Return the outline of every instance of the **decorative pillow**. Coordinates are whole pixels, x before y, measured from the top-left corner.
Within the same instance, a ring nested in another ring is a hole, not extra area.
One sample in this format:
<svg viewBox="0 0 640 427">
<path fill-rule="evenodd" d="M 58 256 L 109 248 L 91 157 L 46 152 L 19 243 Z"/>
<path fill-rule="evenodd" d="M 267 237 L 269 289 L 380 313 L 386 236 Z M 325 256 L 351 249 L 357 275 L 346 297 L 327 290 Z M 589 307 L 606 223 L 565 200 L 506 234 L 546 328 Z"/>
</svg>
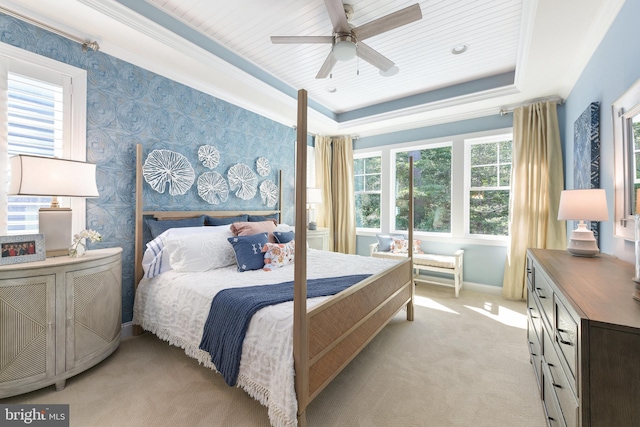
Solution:
<svg viewBox="0 0 640 427">
<path fill-rule="evenodd" d="M 165 240 L 165 249 L 169 254 L 171 268 L 177 271 L 184 272 L 199 272 L 228 266 L 234 264 L 235 260 L 235 254 L 233 248 L 228 242 L 228 238 L 233 237 L 231 231 L 225 226 L 220 226 L 216 227 L 206 227 L 216 229 L 216 232 L 201 232 L 179 236 L 171 237 Z"/>
<path fill-rule="evenodd" d="M 276 231 L 282 231 L 284 232 L 295 231 L 295 227 L 284 223 L 278 223 L 276 227 Z"/>
<path fill-rule="evenodd" d="M 408 253 L 408 240 L 406 239 L 393 238 L 393 242 L 391 246 L 391 253 Z M 413 254 L 420 254 L 425 253 L 421 250 L 420 245 L 421 244 L 420 240 L 414 239 L 413 242 Z"/>
<path fill-rule="evenodd" d="M 292 231 L 288 232 L 278 231 L 274 231 L 273 234 L 278 244 L 287 243 L 293 240 L 295 235 L 296 234 Z"/>
<path fill-rule="evenodd" d="M 248 215 L 238 215 L 240 216 L 226 217 L 219 217 L 205 216 L 205 226 L 211 226 L 230 225 L 236 222 L 244 222 L 248 221 Z"/>
<path fill-rule="evenodd" d="M 188 235 L 199 234 L 219 233 L 226 232 L 228 236 L 230 233 L 228 226 L 216 227 L 206 227 L 198 226 L 194 227 L 172 228 L 164 232 L 147 244 L 147 248 L 143 256 L 142 266 L 145 273 L 144 277 L 150 278 L 166 271 L 172 270 L 169 250 L 166 249 L 165 242 L 170 239 Z M 225 243 L 228 247 L 228 243 L 225 240 Z"/>
<path fill-rule="evenodd" d="M 378 240 L 378 251 L 383 252 L 387 252 L 391 250 L 391 246 L 394 238 L 403 239 L 407 239 L 407 236 L 400 234 L 377 234 L 376 236 Z"/>
<path fill-rule="evenodd" d="M 244 236 L 253 235 L 264 232 L 268 233 L 268 241 L 272 243 L 276 243 L 273 233 L 276 229 L 276 223 L 272 220 L 266 220 L 268 221 L 254 222 L 236 222 L 232 224 L 230 228 L 232 233 L 236 236 Z"/>
<path fill-rule="evenodd" d="M 264 256 L 262 252 L 263 247 L 268 243 L 268 233 L 264 232 L 259 234 L 244 236 L 236 236 L 228 238 L 228 241 L 232 244 L 235 254 L 238 272 L 244 272 L 250 270 L 262 269 L 264 266 Z"/>
<path fill-rule="evenodd" d="M 266 243 L 262 250 L 264 253 L 264 270 L 269 271 L 294 263 L 295 247 L 295 241 L 292 240 L 286 243 Z"/>
<path fill-rule="evenodd" d="M 154 239 L 167 230 L 173 228 L 178 228 L 191 227 L 204 226 L 205 220 L 205 216 L 203 215 L 199 217 L 176 220 L 161 220 L 149 219 L 145 220 L 145 222 L 149 228 L 153 239 Z"/>
<path fill-rule="evenodd" d="M 260 222 L 264 221 L 271 220 L 275 221 L 276 225 L 278 222 L 279 216 L 276 212 L 276 214 L 264 215 L 265 216 L 259 215 L 248 215 L 248 221 L 251 222 Z"/>
</svg>

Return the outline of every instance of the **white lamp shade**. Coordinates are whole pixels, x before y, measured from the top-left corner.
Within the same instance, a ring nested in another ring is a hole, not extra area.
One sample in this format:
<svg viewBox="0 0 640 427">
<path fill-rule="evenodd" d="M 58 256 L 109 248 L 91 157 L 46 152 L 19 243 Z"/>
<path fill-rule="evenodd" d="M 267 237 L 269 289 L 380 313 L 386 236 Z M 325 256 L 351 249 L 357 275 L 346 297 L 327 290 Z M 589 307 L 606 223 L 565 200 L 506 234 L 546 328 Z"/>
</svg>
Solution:
<svg viewBox="0 0 640 427">
<path fill-rule="evenodd" d="M 11 181 L 8 193 L 10 195 L 51 196 L 72 197 L 99 197 L 96 182 L 96 165 L 78 161 L 54 158 L 23 155 L 11 156 Z"/>
<path fill-rule="evenodd" d="M 604 189 L 577 189 L 575 190 L 565 190 L 561 192 L 558 216 L 558 220 L 604 221 L 608 221 L 608 212 L 606 200 L 606 194 Z"/>
<path fill-rule="evenodd" d="M 320 204 L 323 202 L 321 189 L 317 188 L 307 188 L 307 204 Z"/>
</svg>

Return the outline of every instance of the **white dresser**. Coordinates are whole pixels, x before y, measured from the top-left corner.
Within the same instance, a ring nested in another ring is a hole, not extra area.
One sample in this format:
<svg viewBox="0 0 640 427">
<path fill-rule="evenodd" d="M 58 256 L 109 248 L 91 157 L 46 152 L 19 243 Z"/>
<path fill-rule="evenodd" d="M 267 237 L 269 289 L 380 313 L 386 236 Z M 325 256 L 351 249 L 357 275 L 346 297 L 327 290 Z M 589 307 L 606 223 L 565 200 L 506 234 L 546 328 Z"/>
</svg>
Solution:
<svg viewBox="0 0 640 427">
<path fill-rule="evenodd" d="M 88 251 L 84 257 L 72 258 L 67 256 L 48 258 L 43 261 L 11 265 L 0 266 L 0 398 L 16 395 L 55 384 L 57 389 L 64 388 L 66 379 L 92 367 L 112 353 L 119 346 L 121 326 L 121 274 L 122 268 L 121 247 Z"/>
</svg>

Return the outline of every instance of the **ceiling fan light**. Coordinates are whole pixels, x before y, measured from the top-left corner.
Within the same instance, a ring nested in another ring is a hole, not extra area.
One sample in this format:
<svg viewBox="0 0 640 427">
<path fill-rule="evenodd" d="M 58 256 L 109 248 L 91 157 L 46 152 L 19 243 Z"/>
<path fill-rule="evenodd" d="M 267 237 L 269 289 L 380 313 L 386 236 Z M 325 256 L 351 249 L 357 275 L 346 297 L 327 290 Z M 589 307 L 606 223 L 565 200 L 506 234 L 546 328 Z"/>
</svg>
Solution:
<svg viewBox="0 0 640 427">
<path fill-rule="evenodd" d="M 355 57 L 357 48 L 355 43 L 349 39 L 350 40 L 341 40 L 336 42 L 333 47 L 333 54 L 336 60 L 342 61 L 346 61 L 351 59 Z"/>
</svg>

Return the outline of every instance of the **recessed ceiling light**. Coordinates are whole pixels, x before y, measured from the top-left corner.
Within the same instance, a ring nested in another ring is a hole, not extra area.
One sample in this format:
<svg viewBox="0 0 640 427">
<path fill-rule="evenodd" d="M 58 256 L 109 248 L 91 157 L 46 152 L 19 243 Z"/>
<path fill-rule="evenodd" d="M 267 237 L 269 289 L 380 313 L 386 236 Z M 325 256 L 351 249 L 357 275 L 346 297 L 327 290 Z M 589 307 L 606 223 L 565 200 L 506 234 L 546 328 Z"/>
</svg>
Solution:
<svg viewBox="0 0 640 427">
<path fill-rule="evenodd" d="M 326 91 L 330 93 L 334 93 L 338 90 L 337 89 L 336 87 L 329 87 L 325 89 L 327 90 Z"/>
<path fill-rule="evenodd" d="M 451 53 L 455 55 L 461 54 L 467 51 L 469 47 L 469 45 L 465 44 L 460 44 L 455 46 L 451 49 Z"/>
<path fill-rule="evenodd" d="M 385 76 L 386 77 L 395 75 L 399 72 L 399 68 L 397 66 L 393 66 L 386 71 L 380 70 L 379 73 L 381 76 Z"/>
</svg>

